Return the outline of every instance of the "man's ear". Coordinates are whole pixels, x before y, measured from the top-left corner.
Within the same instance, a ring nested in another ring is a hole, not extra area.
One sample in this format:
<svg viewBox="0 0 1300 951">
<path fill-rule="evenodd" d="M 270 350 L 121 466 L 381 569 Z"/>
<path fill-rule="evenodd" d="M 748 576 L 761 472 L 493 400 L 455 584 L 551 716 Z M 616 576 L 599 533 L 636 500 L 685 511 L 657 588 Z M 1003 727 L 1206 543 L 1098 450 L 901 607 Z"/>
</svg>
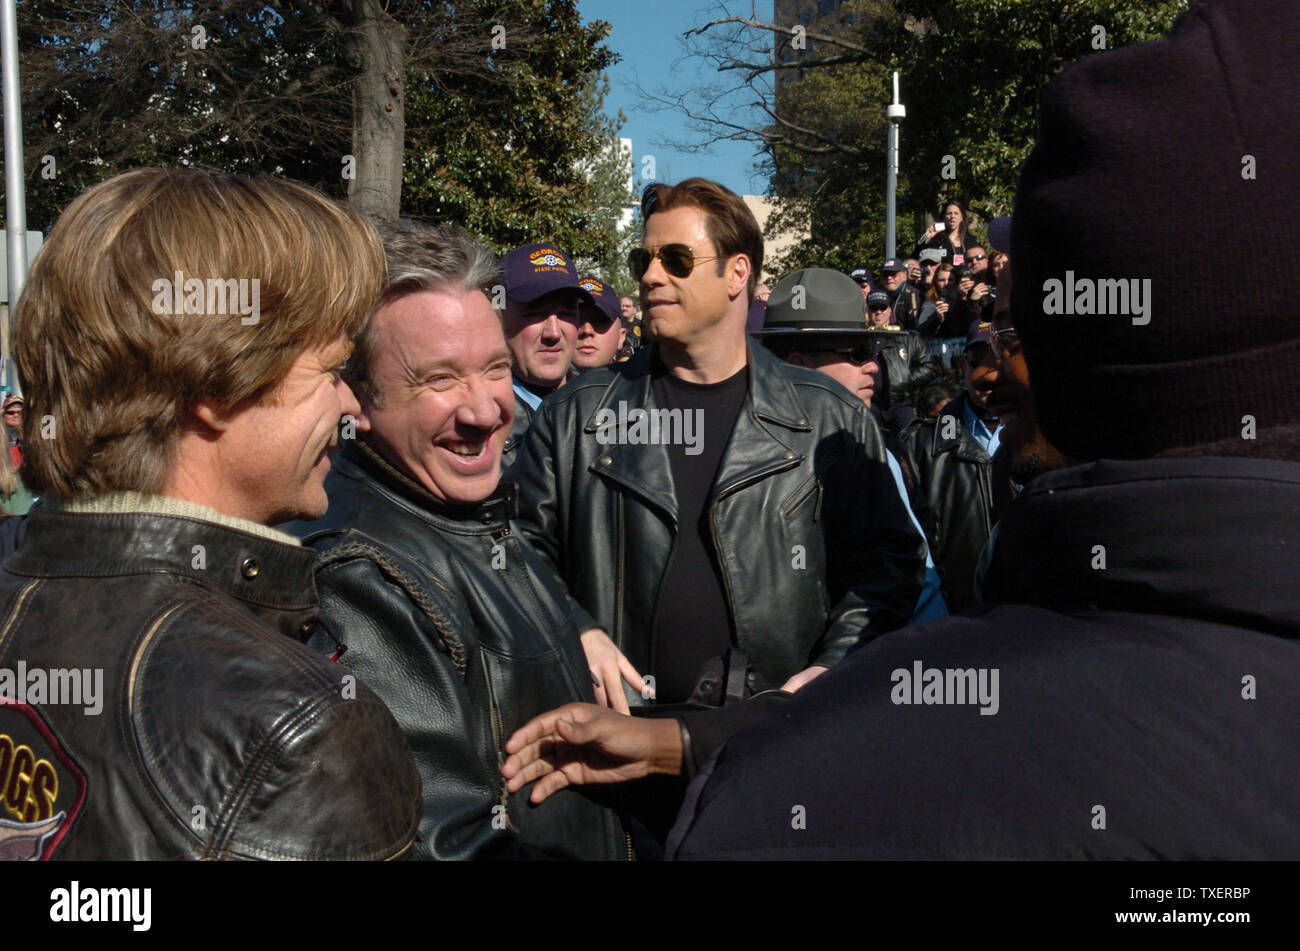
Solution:
<svg viewBox="0 0 1300 951">
<path fill-rule="evenodd" d="M 749 279 L 752 272 L 752 264 L 746 254 L 741 253 L 733 255 L 728 267 L 728 288 L 729 296 L 733 298 L 742 294 L 747 294 Z"/>
<path fill-rule="evenodd" d="M 191 409 L 190 415 L 196 420 L 208 431 L 206 435 L 218 436 L 224 433 L 230 428 L 232 421 L 230 416 L 220 412 L 212 401 L 204 399 L 196 403 Z"/>
<path fill-rule="evenodd" d="M 358 399 L 358 403 L 361 407 L 360 411 L 353 417 L 357 422 L 357 430 L 362 431 L 368 431 L 372 426 L 373 422 L 368 413 L 368 408 L 365 401 Z"/>
</svg>

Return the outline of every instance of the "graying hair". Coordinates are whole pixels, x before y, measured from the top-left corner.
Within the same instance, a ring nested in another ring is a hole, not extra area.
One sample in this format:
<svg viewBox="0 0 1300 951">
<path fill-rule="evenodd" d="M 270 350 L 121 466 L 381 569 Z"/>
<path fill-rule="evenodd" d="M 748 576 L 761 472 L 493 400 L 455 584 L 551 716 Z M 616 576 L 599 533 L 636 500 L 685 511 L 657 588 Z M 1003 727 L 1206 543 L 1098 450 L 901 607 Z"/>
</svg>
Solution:
<svg viewBox="0 0 1300 951">
<path fill-rule="evenodd" d="M 451 224 L 430 224 L 407 219 L 400 219 L 378 224 L 387 263 L 388 277 L 378 307 L 407 294 L 428 291 L 449 290 L 462 292 L 477 289 L 483 291 L 493 303 L 502 298 L 503 274 L 501 262 L 492 252 L 469 236 L 463 229 Z M 346 379 L 364 404 L 382 408 L 384 396 L 370 372 L 376 346 L 372 313 L 356 338 L 354 350 L 345 372 Z"/>
</svg>

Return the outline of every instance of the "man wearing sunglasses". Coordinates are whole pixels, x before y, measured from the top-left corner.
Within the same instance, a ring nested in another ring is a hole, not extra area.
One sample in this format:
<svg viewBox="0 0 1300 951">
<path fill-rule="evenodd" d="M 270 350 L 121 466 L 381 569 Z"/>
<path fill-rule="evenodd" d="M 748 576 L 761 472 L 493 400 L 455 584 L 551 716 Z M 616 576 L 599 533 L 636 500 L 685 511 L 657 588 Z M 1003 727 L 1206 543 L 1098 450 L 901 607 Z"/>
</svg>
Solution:
<svg viewBox="0 0 1300 951">
<path fill-rule="evenodd" d="M 772 292 L 764 328 L 756 336 L 774 353 L 793 365 L 814 368 L 834 380 L 862 401 L 879 424 L 887 446 L 886 459 L 907 514 L 919 533 L 923 528 L 912 512 L 902 470 L 897 460 L 900 448 L 884 409 L 890 405 L 889 391 L 895 389 L 885 365 L 906 380 L 906 354 L 900 363 L 900 341 L 923 354 L 915 332 L 866 327 L 857 315 L 859 294 L 853 282 L 840 272 L 821 268 L 799 269 L 781 280 Z M 927 550 L 926 584 L 910 623 L 923 623 L 948 612 L 939 594 L 940 580 Z M 816 297 L 817 307 L 795 306 L 811 292 Z M 938 365 L 930 359 L 935 376 L 938 372 Z"/>
<path fill-rule="evenodd" d="M 738 697 L 765 683 L 794 692 L 840 661 L 852 647 L 905 623 L 917 600 L 924 578 L 924 543 L 900 505 L 878 428 L 862 403 L 815 371 L 787 364 L 747 339 L 744 321 L 763 261 L 760 227 L 739 197 L 714 182 L 692 178 L 676 186 L 652 185 L 643 198 L 644 237 L 628 261 L 639 286 L 651 345 L 625 364 L 585 374 L 542 405 L 510 475 L 519 483 L 523 531 L 555 564 L 576 599 L 607 629 L 636 669 L 653 676 L 658 701 L 678 702 L 702 692 L 700 671 L 720 656 L 743 652 L 748 666 Z M 633 420 L 650 410 L 660 420 L 658 441 L 611 420 Z M 673 419 L 700 421 L 695 442 L 679 440 Z M 702 741 L 684 754 L 688 771 L 707 748 Z"/>
<path fill-rule="evenodd" d="M 1007 451 L 999 452 L 1000 428 L 987 403 L 999 380 L 999 361 L 990 353 L 992 325 L 977 322 L 969 328 L 961 362 L 966 390 L 933 418 L 918 417 L 899 436 L 904 455 L 919 487 L 921 517 L 929 538 L 934 539 L 934 554 L 942 578 L 944 598 L 953 612 L 963 610 L 975 602 L 974 576 L 979 557 L 993 526 L 1009 499 Z"/>
<path fill-rule="evenodd" d="M 884 288 L 889 300 L 893 318 L 890 322 L 906 329 L 916 329 L 921 303 L 920 292 L 908 282 L 909 271 L 905 262 L 898 259 L 890 259 L 883 264 L 882 271 L 885 275 Z"/>
<path fill-rule="evenodd" d="M 883 376 L 885 387 L 878 395 L 875 405 L 882 411 L 888 411 L 887 415 L 877 417 L 877 421 L 893 432 L 900 432 L 916 415 L 911 404 L 916 393 L 943 373 L 938 359 L 929 355 L 917 332 L 903 329 L 891 322 L 893 316 L 887 292 L 874 290 L 866 299 L 867 326 L 877 332 L 873 337 L 873 351 Z"/>
</svg>

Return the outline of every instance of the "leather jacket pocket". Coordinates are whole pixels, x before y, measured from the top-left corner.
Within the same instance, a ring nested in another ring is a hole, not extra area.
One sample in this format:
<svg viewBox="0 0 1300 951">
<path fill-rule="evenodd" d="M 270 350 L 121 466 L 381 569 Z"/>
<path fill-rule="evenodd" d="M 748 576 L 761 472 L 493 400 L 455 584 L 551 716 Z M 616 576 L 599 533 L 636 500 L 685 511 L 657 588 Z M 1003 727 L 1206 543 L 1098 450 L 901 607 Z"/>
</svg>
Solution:
<svg viewBox="0 0 1300 951">
<path fill-rule="evenodd" d="M 820 479 L 815 476 L 809 479 L 794 492 L 782 505 L 782 513 L 784 517 L 791 518 L 797 510 L 811 499 L 815 499 L 815 505 L 812 516 L 812 521 L 817 521 L 820 516 L 822 485 Z"/>
</svg>

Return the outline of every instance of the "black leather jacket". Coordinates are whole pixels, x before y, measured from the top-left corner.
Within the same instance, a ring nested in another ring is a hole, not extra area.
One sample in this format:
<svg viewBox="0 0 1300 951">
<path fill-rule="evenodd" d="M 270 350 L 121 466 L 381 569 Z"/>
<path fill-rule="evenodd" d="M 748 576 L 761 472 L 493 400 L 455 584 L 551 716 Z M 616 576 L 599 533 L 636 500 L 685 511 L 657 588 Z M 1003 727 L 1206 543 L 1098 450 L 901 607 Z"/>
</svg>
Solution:
<svg viewBox="0 0 1300 951">
<path fill-rule="evenodd" d="M 887 384 L 887 400 L 882 408 L 910 404 L 919 390 L 941 375 L 942 369 L 938 359 L 928 354 L 925 344 L 914 330 L 887 330 L 882 328 L 871 331 L 879 364 Z"/>
<path fill-rule="evenodd" d="M 749 389 L 715 479 L 709 514 L 737 645 L 747 652 L 751 665 L 768 683 L 777 685 L 811 664 L 835 665 L 854 645 L 905 623 L 921 590 L 924 570 L 923 542 L 907 518 L 886 463 L 879 430 L 862 403 L 823 373 L 785 363 L 751 340 L 749 347 Z M 543 401 L 510 475 L 520 486 L 520 527 L 555 565 L 576 599 L 597 619 L 641 673 L 650 673 L 652 618 L 676 532 L 677 505 L 666 446 L 599 443 L 596 418 L 600 409 L 652 407 L 651 372 L 657 348 L 653 343 L 625 363 L 585 374 Z"/>
<path fill-rule="evenodd" d="M 922 296 L 916 288 L 906 281 L 900 288 L 896 296 L 891 303 L 891 308 L 894 318 L 893 322 L 906 330 L 916 330 L 922 301 Z"/>
<path fill-rule="evenodd" d="M 513 485 L 475 506 L 451 506 L 437 499 L 361 443 L 348 442 L 325 483 L 331 505 L 323 520 L 290 527 L 321 553 L 317 569 L 324 631 L 310 642 L 319 649 L 334 652 L 339 641 L 348 648 L 339 661 L 371 686 L 395 713 L 412 746 L 425 790 L 418 857 L 438 859 L 544 857 L 586 859 L 629 859 L 628 839 L 616 811 L 599 803 L 610 794 L 595 787 L 566 789 L 537 806 L 528 804 L 529 786 L 507 798 L 499 771 L 506 739 L 532 717 L 571 701 L 593 701 L 591 679 L 578 635 L 595 623 L 571 600 L 551 569 L 512 525 Z"/>
<path fill-rule="evenodd" d="M 523 400 L 515 396 L 515 411 L 511 428 L 504 443 L 501 465 L 503 473 L 512 465 L 517 455 L 519 448 L 536 412 Z"/>
<path fill-rule="evenodd" d="M 23 705 L 0 705 L 0 763 L 13 798 L 0 811 L 0 858 L 117 859 L 388 859 L 408 854 L 417 829 L 420 783 L 405 740 L 391 714 L 371 691 L 296 639 L 317 614 L 310 550 L 196 519 L 153 514 L 97 515 L 36 510 L 21 549 L 0 569 L 0 668 L 103 670 L 99 712 L 55 695 Z"/>
<path fill-rule="evenodd" d="M 957 613 L 975 603 L 974 576 L 979 557 L 993 526 L 1010 499 L 1008 454 L 1000 449 L 996 462 L 971 435 L 962 421 L 968 395 L 964 393 L 947 404 L 938 418 L 918 418 L 899 436 L 907 465 L 918 485 L 915 511 L 930 540 L 932 553 L 942 582 L 941 590 L 950 613 Z"/>
</svg>

